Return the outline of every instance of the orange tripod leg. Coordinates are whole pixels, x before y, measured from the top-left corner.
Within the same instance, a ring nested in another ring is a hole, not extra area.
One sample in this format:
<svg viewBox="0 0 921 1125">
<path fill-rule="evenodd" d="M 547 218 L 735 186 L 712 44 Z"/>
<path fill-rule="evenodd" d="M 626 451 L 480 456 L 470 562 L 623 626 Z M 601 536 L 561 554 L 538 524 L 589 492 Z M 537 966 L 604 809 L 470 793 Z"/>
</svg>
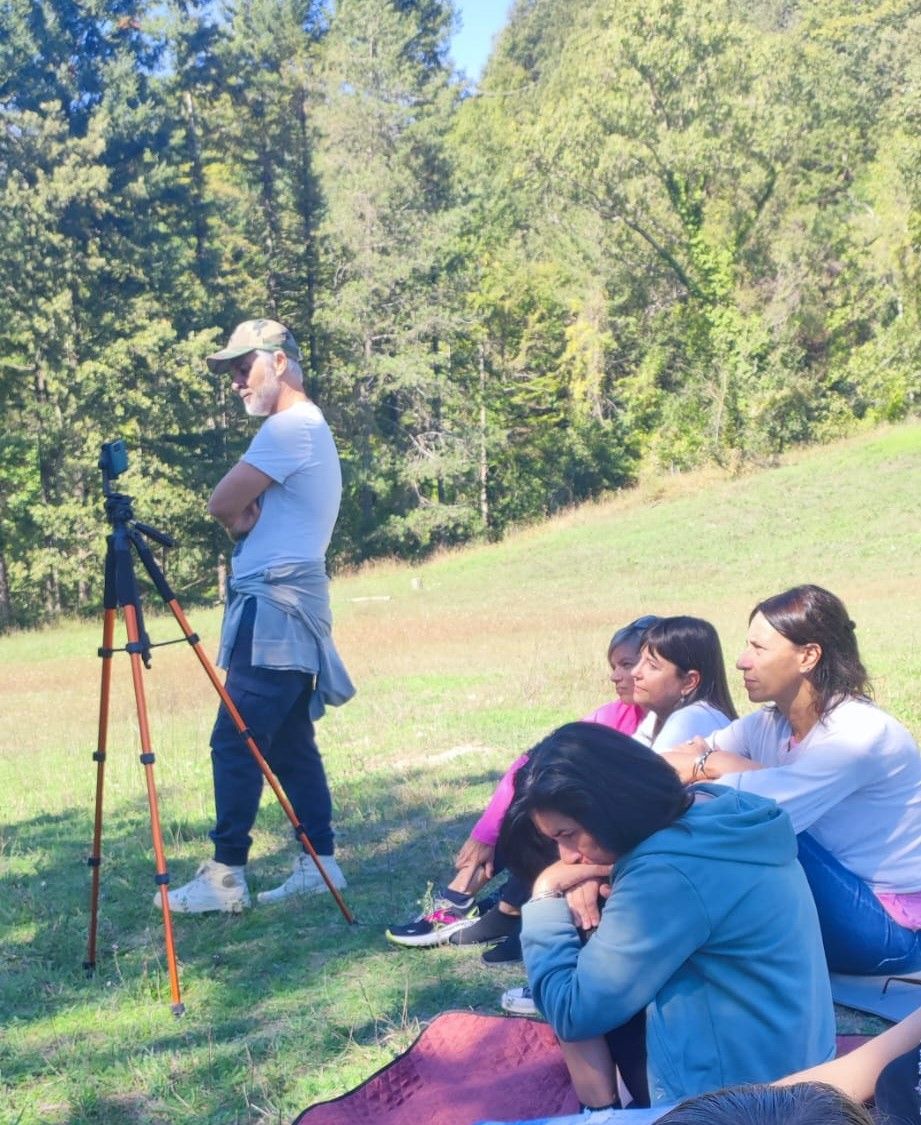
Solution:
<svg viewBox="0 0 921 1125">
<path fill-rule="evenodd" d="M 138 648 L 140 638 L 135 606 L 128 604 L 123 607 L 129 644 L 129 652 L 140 736 L 141 750 L 140 761 L 144 765 L 156 869 L 156 881 L 160 888 L 167 960 L 172 998 L 172 1010 L 175 1015 L 181 1015 L 185 1010 L 181 999 L 174 939 L 168 892 L 169 878 L 166 865 L 153 769 L 155 756 L 152 752 L 146 703 L 143 684 L 141 659 Z"/>
<path fill-rule="evenodd" d="M 83 967 L 89 974 L 95 969 L 100 875 L 103 798 L 107 737 L 114 631 L 116 612 L 115 608 L 107 608 L 104 613 L 103 626 L 103 640 L 100 654 L 103 660 L 102 664 L 97 749 L 93 756 L 97 764 L 94 828 L 92 850 L 87 862 L 92 871 L 91 886 L 90 921 L 86 959 Z"/>
<path fill-rule="evenodd" d="M 237 728 L 292 825 L 299 840 L 307 850 L 345 919 L 350 924 L 357 924 L 355 919 L 322 864 L 283 788 L 271 769 L 207 655 L 196 634 L 192 630 L 178 601 L 174 598 L 167 603 Z"/>
</svg>

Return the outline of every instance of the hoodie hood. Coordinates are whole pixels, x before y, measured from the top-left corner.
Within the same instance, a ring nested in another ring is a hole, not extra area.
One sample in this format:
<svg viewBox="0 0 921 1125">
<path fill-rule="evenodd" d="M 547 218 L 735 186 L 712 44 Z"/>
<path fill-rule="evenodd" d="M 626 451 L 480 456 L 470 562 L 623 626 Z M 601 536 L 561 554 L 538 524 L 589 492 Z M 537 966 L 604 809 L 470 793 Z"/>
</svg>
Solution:
<svg viewBox="0 0 921 1125">
<path fill-rule="evenodd" d="M 788 864 L 797 856 L 797 843 L 791 819 L 774 801 L 716 784 L 703 783 L 690 787 L 689 792 L 698 797 L 687 812 L 671 825 L 653 834 L 615 863 L 614 872 L 624 863 L 648 854 L 665 855 L 671 854 L 685 858 L 695 857 L 708 860 L 722 860 L 780 867 Z"/>
</svg>

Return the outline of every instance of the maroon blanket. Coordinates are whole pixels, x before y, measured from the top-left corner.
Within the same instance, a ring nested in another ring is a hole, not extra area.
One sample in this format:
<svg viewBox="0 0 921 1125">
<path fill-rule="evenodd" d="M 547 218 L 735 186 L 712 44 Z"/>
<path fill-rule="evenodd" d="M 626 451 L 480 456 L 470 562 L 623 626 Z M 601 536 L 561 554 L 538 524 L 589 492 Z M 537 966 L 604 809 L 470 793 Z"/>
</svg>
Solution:
<svg viewBox="0 0 921 1125">
<path fill-rule="evenodd" d="M 486 1119 L 509 1119 L 578 1112 L 578 1107 L 556 1039 L 547 1024 L 538 1021 L 450 1011 L 437 1017 L 405 1052 L 353 1090 L 333 1100 L 307 1108 L 293 1125 L 466 1125 Z"/>
<path fill-rule="evenodd" d="M 450 1011 L 437 1017 L 405 1052 L 353 1090 L 333 1100 L 314 1105 L 301 1113 L 292 1125 L 469 1125 L 482 1120 L 511 1120 L 574 1113 L 579 1110 L 556 1039 L 547 1024 L 535 1020 Z M 843 1054 L 865 1040 L 863 1036 L 838 1036 L 838 1054 Z"/>
</svg>

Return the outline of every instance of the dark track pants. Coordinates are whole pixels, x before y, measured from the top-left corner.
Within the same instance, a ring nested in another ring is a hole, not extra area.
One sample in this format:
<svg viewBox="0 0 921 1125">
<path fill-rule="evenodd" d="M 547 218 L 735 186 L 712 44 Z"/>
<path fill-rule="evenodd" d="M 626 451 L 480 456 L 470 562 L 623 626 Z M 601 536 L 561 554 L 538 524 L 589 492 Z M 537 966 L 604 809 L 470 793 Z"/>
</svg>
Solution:
<svg viewBox="0 0 921 1125">
<path fill-rule="evenodd" d="M 281 784 L 318 855 L 331 856 L 334 848 L 331 797 L 308 709 L 315 677 L 306 673 L 253 667 L 250 660 L 256 601 L 251 597 L 245 606 L 227 672 L 226 688 L 265 758 Z M 263 775 L 222 703 L 211 737 L 211 750 L 217 823 L 211 833 L 216 861 L 233 866 L 245 865 L 252 840 L 249 834 L 257 815 L 263 784 Z"/>
</svg>

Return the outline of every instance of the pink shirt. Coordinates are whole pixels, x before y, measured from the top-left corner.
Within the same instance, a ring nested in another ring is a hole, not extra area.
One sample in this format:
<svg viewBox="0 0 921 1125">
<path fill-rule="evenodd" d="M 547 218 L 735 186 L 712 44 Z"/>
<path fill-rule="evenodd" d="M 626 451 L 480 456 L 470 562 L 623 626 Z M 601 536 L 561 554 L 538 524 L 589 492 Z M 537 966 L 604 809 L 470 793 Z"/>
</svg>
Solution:
<svg viewBox="0 0 921 1125">
<path fill-rule="evenodd" d="M 876 897 L 889 915 L 900 925 L 908 929 L 915 931 L 921 930 L 921 892 L 906 893 L 900 894 L 880 892 L 876 892 Z"/>
<path fill-rule="evenodd" d="M 498 784 L 488 805 L 470 833 L 471 837 L 482 843 L 493 846 L 497 843 L 502 821 L 513 797 L 514 779 L 519 769 L 529 758 L 525 753 L 514 761 Z M 607 703 L 586 716 L 582 721 L 596 723 L 610 727 L 626 735 L 632 735 L 645 715 L 641 707 L 618 700 Z"/>
</svg>

